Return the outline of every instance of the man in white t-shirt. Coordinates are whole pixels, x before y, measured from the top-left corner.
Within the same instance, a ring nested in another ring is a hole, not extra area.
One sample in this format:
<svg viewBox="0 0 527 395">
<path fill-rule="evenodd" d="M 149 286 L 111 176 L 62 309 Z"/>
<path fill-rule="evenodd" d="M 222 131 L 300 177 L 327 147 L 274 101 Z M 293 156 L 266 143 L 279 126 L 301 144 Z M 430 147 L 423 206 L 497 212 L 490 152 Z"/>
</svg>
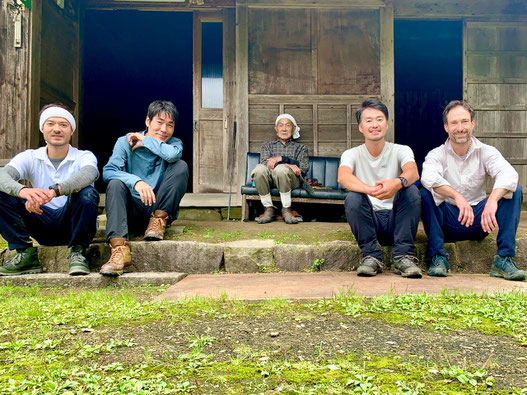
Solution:
<svg viewBox="0 0 527 395">
<path fill-rule="evenodd" d="M 414 242 L 421 212 L 420 193 L 414 184 L 419 178 L 418 171 L 412 150 L 409 146 L 394 144 L 386 141 L 385 136 L 388 129 L 388 108 L 376 98 L 364 101 L 356 113 L 359 130 L 364 136 L 366 144 L 347 150 L 342 155 L 337 179 L 349 192 L 345 201 L 345 208 L 347 220 L 362 252 L 363 257 L 357 272 L 358 276 L 374 276 L 381 272 L 384 267 L 382 245 L 393 245 L 394 273 L 411 278 L 422 278 L 422 273 L 418 266 L 419 262 L 415 255 L 416 251 Z"/>
<path fill-rule="evenodd" d="M 428 272 L 429 276 L 446 277 L 449 269 L 448 257 L 444 247 L 444 241 L 453 242 L 464 240 L 482 240 L 497 227 L 497 254 L 491 268 L 490 275 L 510 280 L 523 281 L 526 277 L 526 272 L 517 268 L 512 259 L 515 255 L 516 245 L 516 233 L 519 223 L 523 196 L 521 187 L 518 183 L 518 173 L 496 148 L 483 143 L 473 136 L 475 125 L 473 109 L 465 101 L 453 100 L 443 110 L 443 121 L 448 137 L 445 143 L 429 152 L 423 165 L 422 184 L 423 224 L 428 237 L 428 257 L 430 264 Z M 489 196 L 486 195 L 486 175 L 494 179 L 493 189 Z"/>
<path fill-rule="evenodd" d="M 69 144 L 76 127 L 75 119 L 68 109 L 58 104 L 52 104 L 44 107 L 41 112 L 39 126 L 47 145 L 34 150 L 30 149 L 15 156 L 0 172 L 0 233 L 7 242 L 10 249 L 17 249 L 17 254 L 0 268 L 0 276 L 41 273 L 42 267 L 38 258 L 37 248 L 31 243 L 31 236 L 42 245 L 68 245 L 71 249 L 69 257 L 70 275 L 82 275 L 89 274 L 89 267 L 84 255 L 86 249 L 95 235 L 99 196 L 93 185 L 99 174 L 95 156 L 89 151 L 83 151 L 73 147 Z M 31 182 L 31 188 L 17 181 L 24 180 Z"/>
</svg>

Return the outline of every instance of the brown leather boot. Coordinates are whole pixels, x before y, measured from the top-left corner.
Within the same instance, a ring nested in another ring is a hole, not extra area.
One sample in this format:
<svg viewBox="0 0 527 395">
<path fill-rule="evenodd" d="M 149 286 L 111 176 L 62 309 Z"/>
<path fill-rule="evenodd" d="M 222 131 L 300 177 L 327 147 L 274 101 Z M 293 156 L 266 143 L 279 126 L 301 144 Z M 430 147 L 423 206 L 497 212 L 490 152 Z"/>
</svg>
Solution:
<svg viewBox="0 0 527 395">
<path fill-rule="evenodd" d="M 164 211 L 160 210 L 156 210 L 152 215 L 149 222 L 147 229 L 145 232 L 144 239 L 148 241 L 156 241 L 163 240 L 166 227 L 168 219 L 168 213 Z"/>
<path fill-rule="evenodd" d="M 111 254 L 110 259 L 101 267 L 100 272 L 102 275 L 113 276 L 118 276 L 122 274 L 128 267 L 132 266 L 131 254 L 129 242 L 122 238 L 110 238 Z"/>
</svg>

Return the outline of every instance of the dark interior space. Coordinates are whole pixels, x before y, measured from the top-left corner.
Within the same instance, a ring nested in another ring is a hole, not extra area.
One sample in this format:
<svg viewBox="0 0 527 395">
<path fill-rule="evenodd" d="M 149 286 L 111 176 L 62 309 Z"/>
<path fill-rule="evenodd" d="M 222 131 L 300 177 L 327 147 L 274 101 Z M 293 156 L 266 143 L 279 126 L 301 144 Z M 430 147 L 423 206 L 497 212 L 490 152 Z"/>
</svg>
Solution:
<svg viewBox="0 0 527 395">
<path fill-rule="evenodd" d="M 100 192 L 105 192 L 105 186 L 102 180 L 102 169 L 109 159 L 116 139 L 129 132 L 144 130 L 148 105 L 156 99 L 171 100 L 178 109 L 180 116 L 174 135 L 182 140 L 184 145 L 183 158 L 192 170 L 192 120 L 193 116 L 192 101 L 192 78 L 193 44 L 192 13 L 180 12 L 151 12 L 122 10 L 112 11 L 86 10 L 82 42 L 82 84 L 83 88 L 82 131 L 79 137 L 80 148 L 91 150 L 98 158 L 101 176 L 96 185 Z M 189 192 L 192 185 L 192 172 L 189 184 Z"/>
<path fill-rule="evenodd" d="M 442 116 L 443 109 L 450 100 L 461 99 L 463 95 L 462 64 L 462 21 L 406 20 L 395 20 L 394 26 L 395 78 L 395 142 L 408 145 L 413 149 L 420 172 L 426 154 L 432 149 L 444 143 L 447 137 L 443 127 Z"/>
</svg>

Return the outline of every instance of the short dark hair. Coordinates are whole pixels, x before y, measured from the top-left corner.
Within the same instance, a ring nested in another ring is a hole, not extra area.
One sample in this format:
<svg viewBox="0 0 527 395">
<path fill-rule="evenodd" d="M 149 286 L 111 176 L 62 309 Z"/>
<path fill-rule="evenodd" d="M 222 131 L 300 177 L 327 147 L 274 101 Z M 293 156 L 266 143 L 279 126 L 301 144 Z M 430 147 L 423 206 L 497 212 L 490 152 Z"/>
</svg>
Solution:
<svg viewBox="0 0 527 395">
<path fill-rule="evenodd" d="M 443 122 L 446 126 L 447 122 L 447 117 L 449 112 L 454 108 L 460 106 L 462 107 L 469 112 L 470 116 L 470 120 L 472 121 L 474 117 L 474 111 L 470 105 L 466 102 L 462 100 L 451 100 L 444 109 L 442 116 Z"/>
<path fill-rule="evenodd" d="M 151 121 L 156 115 L 163 113 L 169 114 L 174 122 L 176 126 L 179 118 L 179 114 L 176 106 L 172 102 L 168 101 L 160 100 L 156 100 L 149 105 L 147 115 Z"/>
<path fill-rule="evenodd" d="M 369 108 L 373 108 L 382 111 L 386 118 L 387 121 L 389 117 L 388 107 L 379 100 L 374 98 L 370 98 L 362 102 L 361 106 L 360 106 L 356 112 L 356 118 L 358 123 L 360 124 L 361 122 L 362 117 L 362 113 L 365 109 Z"/>
<path fill-rule="evenodd" d="M 63 109 L 67 111 L 74 116 L 73 112 L 66 106 L 64 104 L 60 103 L 51 103 L 42 107 L 42 108 L 39 113 L 39 118 L 45 110 L 51 107 L 58 107 Z"/>
</svg>

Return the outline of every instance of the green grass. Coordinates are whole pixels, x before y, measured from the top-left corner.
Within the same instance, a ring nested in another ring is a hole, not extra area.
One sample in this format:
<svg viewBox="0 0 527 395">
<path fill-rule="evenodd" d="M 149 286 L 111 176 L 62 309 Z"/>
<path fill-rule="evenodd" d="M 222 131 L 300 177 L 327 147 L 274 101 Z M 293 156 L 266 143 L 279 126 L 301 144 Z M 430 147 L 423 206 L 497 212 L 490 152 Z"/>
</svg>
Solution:
<svg viewBox="0 0 527 395">
<path fill-rule="evenodd" d="M 155 297 L 166 288 L 146 287 L 127 289 L 56 289 L 0 287 L 0 393 L 135 394 L 162 393 L 265 393 L 272 391 L 290 394 L 397 393 L 401 394 L 470 393 L 527 393 L 527 388 L 510 388 L 503 382 L 499 390 L 492 375 L 492 366 L 459 366 L 416 359 L 404 359 L 397 355 L 356 354 L 347 350 L 340 354 L 328 354 L 321 343 L 318 353 L 301 358 L 282 347 L 280 353 L 270 348 L 257 348 L 242 341 L 232 350 L 222 337 L 211 335 L 208 326 L 214 323 L 220 327 L 225 320 L 243 322 L 249 327 L 258 319 L 273 323 L 290 316 L 299 324 L 316 321 L 321 317 L 380 320 L 395 325 L 409 325 L 429 331 L 466 330 L 508 337 L 512 344 L 527 345 L 527 297 L 518 293 L 477 296 L 472 294 L 444 293 L 438 296 L 418 295 L 385 296 L 367 299 L 348 294 L 310 303 L 298 303 L 277 299 L 256 303 L 249 303 L 237 300 L 197 298 L 176 302 L 154 301 Z M 171 334 L 166 344 L 158 344 L 149 337 L 160 330 Z M 140 333 L 146 331 L 145 336 L 134 339 L 128 333 Z M 194 333 L 197 323 L 204 322 L 199 333 Z"/>
</svg>

